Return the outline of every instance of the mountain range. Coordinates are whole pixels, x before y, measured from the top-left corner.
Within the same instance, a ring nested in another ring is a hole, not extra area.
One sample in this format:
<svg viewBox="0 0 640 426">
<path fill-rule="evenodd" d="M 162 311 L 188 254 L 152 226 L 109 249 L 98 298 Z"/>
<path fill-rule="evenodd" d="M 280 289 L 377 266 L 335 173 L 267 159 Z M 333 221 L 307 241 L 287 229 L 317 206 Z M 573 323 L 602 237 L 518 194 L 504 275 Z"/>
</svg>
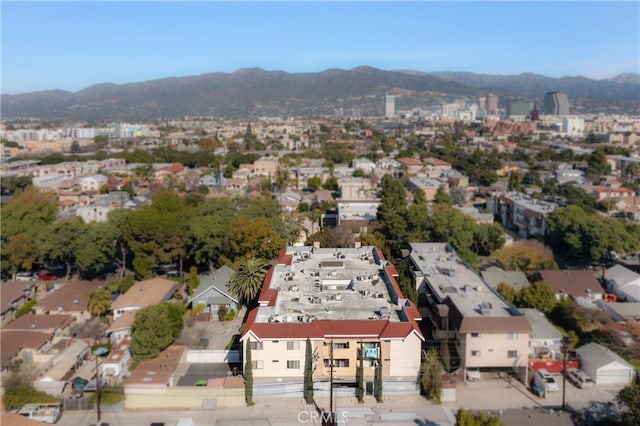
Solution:
<svg viewBox="0 0 640 426">
<path fill-rule="evenodd" d="M 395 94 L 397 109 L 423 108 L 460 99 L 473 100 L 490 92 L 497 94 L 502 108 L 510 101 L 521 100 L 540 103 L 546 91 L 567 92 L 574 112 L 605 112 L 604 108 L 631 114 L 640 112 L 640 74 L 622 74 L 610 79 L 597 80 L 580 77 L 553 78 L 529 73 L 514 75 L 492 75 L 467 72 L 425 72 L 406 70 L 384 70 L 363 66 L 350 70 L 330 69 L 315 73 L 289 73 L 281 71 L 266 71 L 259 68 L 241 69 L 231 73 L 211 73 L 195 76 L 166 78 L 135 83 L 119 84 L 105 83 L 91 86 L 74 93 L 60 90 L 53 90 L 11 95 L 3 94 L 0 99 L 3 119 L 34 118 L 49 120 L 70 120 L 99 122 L 118 121 L 135 121 L 192 116 L 214 116 L 226 118 L 246 118 L 260 116 L 318 116 L 322 114 L 332 114 L 339 107 L 348 115 L 350 108 L 358 108 L 362 115 L 382 115 L 384 94 Z"/>
</svg>

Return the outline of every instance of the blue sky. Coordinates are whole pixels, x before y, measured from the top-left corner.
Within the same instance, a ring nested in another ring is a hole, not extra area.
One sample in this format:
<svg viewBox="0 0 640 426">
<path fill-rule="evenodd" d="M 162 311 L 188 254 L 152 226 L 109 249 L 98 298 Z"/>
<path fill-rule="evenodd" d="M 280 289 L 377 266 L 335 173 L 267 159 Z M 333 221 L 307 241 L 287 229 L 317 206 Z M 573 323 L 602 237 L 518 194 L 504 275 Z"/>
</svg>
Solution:
<svg viewBox="0 0 640 426">
<path fill-rule="evenodd" d="M 414 69 L 427 72 L 448 70 L 495 74 L 515 74 L 530 72 L 555 77 L 580 75 L 592 78 L 607 78 L 625 72 L 640 72 L 640 1 L 608 2 L 504 2 L 412 1 L 341 2 L 305 1 L 281 2 L 230 2 L 198 1 L 194 2 L 146 1 L 107 2 L 91 1 L 60 2 L 6 1 L 0 1 L 1 24 L 1 93 L 19 93 L 49 89 L 75 91 L 102 82 L 123 83 L 217 72 L 232 72 L 240 68 L 253 67 L 291 72 L 317 72 L 332 68 L 349 69 L 363 64 L 383 69 Z"/>
</svg>

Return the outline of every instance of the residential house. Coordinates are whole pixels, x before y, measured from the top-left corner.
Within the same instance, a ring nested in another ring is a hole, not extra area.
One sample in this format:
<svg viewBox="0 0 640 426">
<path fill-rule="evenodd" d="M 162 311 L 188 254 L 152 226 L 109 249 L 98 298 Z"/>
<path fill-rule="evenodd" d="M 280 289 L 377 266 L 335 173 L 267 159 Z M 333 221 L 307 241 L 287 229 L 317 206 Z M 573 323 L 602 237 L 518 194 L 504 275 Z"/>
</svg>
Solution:
<svg viewBox="0 0 640 426">
<path fill-rule="evenodd" d="M 585 297 L 593 301 L 603 299 L 604 291 L 597 280 L 593 271 L 589 270 L 540 270 L 535 274 L 535 279 L 541 281 L 546 285 L 552 289 L 558 301 L 565 297 L 570 297 L 575 300 L 580 297 Z"/>
<path fill-rule="evenodd" d="M 320 248 L 316 247 L 292 246 L 283 248 L 275 264 L 267 273 L 258 299 L 259 305 L 249 313 L 241 338 L 245 350 L 251 348 L 255 396 L 272 395 L 304 395 L 301 385 L 304 375 L 306 340 L 310 341 L 314 355 L 313 379 L 317 394 L 328 394 L 328 378 L 333 373 L 334 380 L 346 386 L 355 386 L 359 353 L 364 356 L 364 376 L 368 388 L 375 386 L 376 364 L 381 363 L 383 393 L 419 393 L 420 362 L 423 337 L 417 322 L 421 318 L 414 304 L 403 296 L 396 281 L 397 271 L 383 256 L 379 249 L 371 246 L 352 248 Z M 353 390 L 341 389 L 348 394 Z"/>
<path fill-rule="evenodd" d="M 91 318 L 91 314 L 87 308 L 87 301 L 89 293 L 99 288 L 107 286 L 102 282 L 77 281 L 64 284 L 50 292 L 36 303 L 34 310 L 36 314 L 44 315 L 55 314 L 71 314 L 76 320 L 80 322 Z"/>
<path fill-rule="evenodd" d="M 55 336 L 59 336 L 68 335 L 71 326 L 76 321 L 75 317 L 69 314 L 48 314 L 50 315 L 35 314 L 26 314 L 16 319 L 12 322 L 3 327 L 3 330 L 18 331 L 37 331 L 49 333 Z"/>
<path fill-rule="evenodd" d="M 580 367 L 596 384 L 617 385 L 625 385 L 631 383 L 636 375 L 635 370 L 631 365 L 616 353 L 609 349 L 595 342 L 591 342 L 576 349 L 577 355 L 580 361 Z"/>
<path fill-rule="evenodd" d="M 129 338 L 131 333 L 131 327 L 135 318 L 136 310 L 129 310 L 125 311 L 110 323 L 110 324 L 105 331 L 105 335 L 109 337 L 111 344 L 117 344 Z"/>
<path fill-rule="evenodd" d="M 94 191 L 99 192 L 103 186 L 105 186 L 108 182 L 108 177 L 104 175 L 96 174 L 95 175 L 85 176 L 79 178 L 79 182 L 80 186 L 83 191 Z"/>
<path fill-rule="evenodd" d="M 598 304 L 609 317 L 615 321 L 623 322 L 624 321 L 636 321 L 640 322 L 640 302 L 614 302 L 606 301 L 608 302 L 600 301 Z"/>
<path fill-rule="evenodd" d="M 29 282 L 3 282 L 0 286 L 0 318 L 1 320 L 0 325 L 4 327 L 6 323 L 7 323 L 15 318 L 16 311 L 27 302 L 35 297 L 36 289 L 36 284 Z"/>
<path fill-rule="evenodd" d="M 19 360 L 25 363 L 38 363 L 42 353 L 47 351 L 51 348 L 53 340 L 53 335 L 45 332 L 25 331 L 13 331 L 3 330 L 0 334 L 0 344 L 2 348 L 0 352 L 0 371 L 5 372 L 10 368 L 13 362 Z"/>
<path fill-rule="evenodd" d="M 295 211 L 302 200 L 302 196 L 296 192 L 292 191 L 285 191 L 285 192 L 278 194 L 277 197 L 279 203 L 283 208 L 286 211 L 290 212 Z"/>
<path fill-rule="evenodd" d="M 151 279 L 137 282 L 123 294 L 118 297 L 111 305 L 114 320 L 116 320 L 127 311 L 136 311 L 145 307 L 158 304 L 164 301 L 168 301 L 175 293 L 179 286 L 178 282 L 162 278 L 153 278 Z"/>
<path fill-rule="evenodd" d="M 186 168 L 180 163 L 173 163 L 169 165 L 162 168 L 154 173 L 155 180 L 162 181 L 169 176 L 175 177 L 177 178 Z"/>
<path fill-rule="evenodd" d="M 413 158 L 409 157 L 403 157 L 395 160 L 400 164 L 400 168 L 405 168 L 410 175 L 414 175 L 420 172 L 423 168 L 423 162 L 418 159 Z"/>
<path fill-rule="evenodd" d="M 607 292 L 616 294 L 619 300 L 630 302 L 640 302 L 640 274 L 637 273 L 621 265 L 617 264 L 606 270 L 605 277 Z"/>
<path fill-rule="evenodd" d="M 200 284 L 194 291 L 192 296 L 187 300 L 187 306 L 193 308 L 199 305 L 205 305 L 204 311 L 210 315 L 210 320 L 218 319 L 218 311 L 222 306 L 229 310 L 233 310 L 237 312 L 239 306 L 239 302 L 238 298 L 232 295 L 230 288 L 230 280 L 234 272 L 230 267 L 224 265 L 211 274 L 200 276 Z"/>
<path fill-rule="evenodd" d="M 129 350 L 129 339 L 124 339 L 117 344 L 113 345 L 110 354 L 100 363 L 100 369 L 103 377 L 106 377 L 107 382 L 111 387 L 119 383 L 123 376 L 127 371 L 127 365 L 131 358 L 131 354 Z"/>
<path fill-rule="evenodd" d="M 562 348 L 564 338 L 561 332 L 546 318 L 544 314 L 536 309 L 525 309 L 521 308 L 520 311 L 524 314 L 532 329 L 529 341 L 529 353 L 532 358 L 549 358 L 555 360 L 561 360 L 563 355 Z"/>
<path fill-rule="evenodd" d="M 351 168 L 355 169 L 359 169 L 363 171 L 367 174 L 371 173 L 376 167 L 376 164 L 370 160 L 366 158 L 356 158 L 352 160 Z"/>
<path fill-rule="evenodd" d="M 430 243 L 410 242 L 409 266 L 415 288 L 428 300 L 428 307 L 421 310 L 422 315 L 431 323 L 435 340 L 441 343 L 441 357 L 449 370 L 477 368 L 515 372 L 523 382 L 527 382 L 530 325 L 525 316 L 514 307 L 506 302 L 463 261 L 448 243 Z"/>
<path fill-rule="evenodd" d="M 279 157 L 272 157 L 266 156 L 258 159 L 254 161 L 253 166 L 253 173 L 257 175 L 264 176 L 269 176 L 275 179 L 279 166 Z"/>
</svg>

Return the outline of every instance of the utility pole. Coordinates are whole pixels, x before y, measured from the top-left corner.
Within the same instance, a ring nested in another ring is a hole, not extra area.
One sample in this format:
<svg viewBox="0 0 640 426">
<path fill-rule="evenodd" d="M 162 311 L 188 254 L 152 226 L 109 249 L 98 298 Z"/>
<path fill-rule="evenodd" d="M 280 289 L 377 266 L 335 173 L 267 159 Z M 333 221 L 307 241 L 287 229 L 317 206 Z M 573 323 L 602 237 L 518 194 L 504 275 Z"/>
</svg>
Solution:
<svg viewBox="0 0 640 426">
<path fill-rule="evenodd" d="M 566 378 L 567 374 L 566 373 L 567 351 L 568 347 L 567 346 L 567 342 L 563 342 L 562 348 L 563 352 L 563 379 L 562 400 L 562 408 L 564 411 L 565 407 L 566 385 Z"/>
<path fill-rule="evenodd" d="M 334 419 L 333 395 L 333 378 L 334 362 L 333 355 L 334 343 L 331 339 L 330 356 L 330 405 L 329 414 L 326 420 L 326 426 L 335 426 Z"/>
</svg>

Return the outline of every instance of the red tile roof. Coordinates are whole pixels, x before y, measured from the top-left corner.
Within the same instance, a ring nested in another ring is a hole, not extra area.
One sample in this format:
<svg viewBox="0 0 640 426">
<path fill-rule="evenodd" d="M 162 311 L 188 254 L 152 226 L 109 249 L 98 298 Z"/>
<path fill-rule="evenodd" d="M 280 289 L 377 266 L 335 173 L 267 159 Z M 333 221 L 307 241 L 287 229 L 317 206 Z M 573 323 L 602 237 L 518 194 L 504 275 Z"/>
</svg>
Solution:
<svg viewBox="0 0 640 426">
<path fill-rule="evenodd" d="M 395 160 L 399 162 L 400 163 L 409 166 L 422 166 L 422 162 L 420 160 L 409 157 L 403 157 Z"/>
</svg>

